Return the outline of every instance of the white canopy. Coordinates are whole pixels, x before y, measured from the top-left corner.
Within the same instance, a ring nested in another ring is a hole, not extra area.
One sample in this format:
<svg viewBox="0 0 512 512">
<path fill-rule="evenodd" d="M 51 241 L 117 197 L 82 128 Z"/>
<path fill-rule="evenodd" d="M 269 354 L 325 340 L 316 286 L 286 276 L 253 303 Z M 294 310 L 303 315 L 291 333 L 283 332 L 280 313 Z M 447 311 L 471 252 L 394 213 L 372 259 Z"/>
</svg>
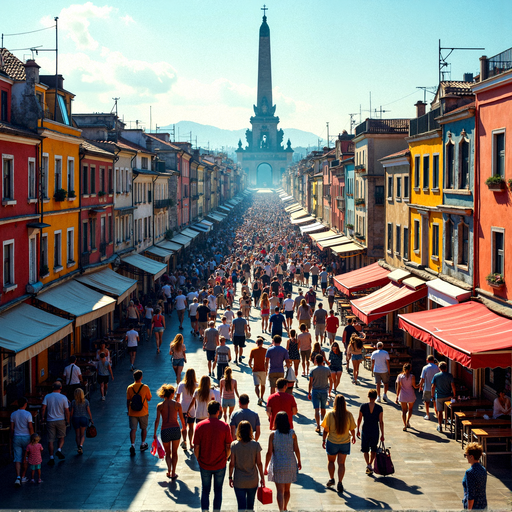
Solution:
<svg viewBox="0 0 512 512">
<path fill-rule="evenodd" d="M 174 236 L 170 241 L 181 245 L 185 247 L 189 247 L 191 240 L 191 238 L 181 234 L 179 234 Z"/>
<path fill-rule="evenodd" d="M 123 258 L 122 261 L 149 274 L 153 275 L 155 280 L 165 273 L 167 269 L 167 265 L 145 257 L 139 254 L 133 254 Z"/>
<path fill-rule="evenodd" d="M 174 252 L 178 251 L 182 249 L 182 245 L 166 240 L 165 240 L 161 242 L 157 245 L 167 250 L 173 251 Z"/>
<path fill-rule="evenodd" d="M 112 296 L 117 299 L 117 304 L 121 303 L 124 299 L 137 289 L 137 280 L 132 279 L 117 273 L 110 268 L 106 268 L 97 272 L 76 277 L 75 280 L 85 285 Z"/>
<path fill-rule="evenodd" d="M 173 253 L 173 252 L 157 246 L 152 246 L 145 250 L 145 252 L 157 257 L 162 258 L 163 258 L 166 263 L 168 262 Z"/>
<path fill-rule="evenodd" d="M 199 233 L 195 231 L 188 228 L 187 228 L 182 231 L 181 231 L 180 235 L 184 235 L 192 239 L 193 239 L 198 236 Z"/>
</svg>

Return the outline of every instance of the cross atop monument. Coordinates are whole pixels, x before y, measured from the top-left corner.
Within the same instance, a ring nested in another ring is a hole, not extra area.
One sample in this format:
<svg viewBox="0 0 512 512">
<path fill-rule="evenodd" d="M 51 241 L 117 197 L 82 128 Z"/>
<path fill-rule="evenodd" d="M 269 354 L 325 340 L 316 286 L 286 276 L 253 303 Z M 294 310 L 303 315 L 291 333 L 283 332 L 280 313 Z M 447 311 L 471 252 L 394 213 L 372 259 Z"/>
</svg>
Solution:
<svg viewBox="0 0 512 512">
<path fill-rule="evenodd" d="M 268 10 L 268 9 L 265 4 L 264 4 L 263 8 L 260 9 L 264 11 L 264 14 L 263 19 L 266 20 L 266 10 Z"/>
</svg>

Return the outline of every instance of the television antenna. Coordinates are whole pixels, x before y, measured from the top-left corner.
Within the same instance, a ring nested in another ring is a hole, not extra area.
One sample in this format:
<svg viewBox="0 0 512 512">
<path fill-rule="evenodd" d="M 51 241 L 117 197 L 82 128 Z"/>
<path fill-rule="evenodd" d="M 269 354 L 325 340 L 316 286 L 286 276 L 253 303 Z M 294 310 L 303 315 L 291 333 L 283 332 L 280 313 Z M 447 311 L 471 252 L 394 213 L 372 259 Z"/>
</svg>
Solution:
<svg viewBox="0 0 512 512">
<path fill-rule="evenodd" d="M 483 51 L 486 48 L 476 47 L 441 47 L 441 39 L 439 39 L 438 61 L 438 65 L 439 69 L 438 72 L 438 76 L 439 84 L 444 78 L 444 73 L 450 73 L 450 71 L 443 71 L 444 68 L 451 66 L 451 64 L 447 62 L 448 57 L 456 50 L 460 50 L 469 51 L 479 50 Z M 449 51 L 444 57 L 442 51 Z"/>
</svg>

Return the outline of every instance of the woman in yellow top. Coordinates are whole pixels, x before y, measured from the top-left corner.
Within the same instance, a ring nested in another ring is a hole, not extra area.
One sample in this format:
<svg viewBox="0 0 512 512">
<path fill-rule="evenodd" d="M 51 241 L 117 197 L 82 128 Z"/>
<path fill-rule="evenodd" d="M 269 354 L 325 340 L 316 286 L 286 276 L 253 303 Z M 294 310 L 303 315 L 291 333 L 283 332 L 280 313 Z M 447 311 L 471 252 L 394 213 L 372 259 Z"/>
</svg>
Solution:
<svg viewBox="0 0 512 512">
<path fill-rule="evenodd" d="M 355 445 L 356 439 L 355 431 L 356 424 L 352 414 L 347 410 L 344 396 L 340 394 L 335 397 L 333 409 L 327 413 L 322 423 L 323 430 L 323 448 L 326 450 L 328 458 L 328 470 L 330 478 L 326 485 L 330 487 L 334 485 L 335 462 L 338 461 L 338 478 L 337 491 L 342 494 L 344 489 L 342 482 L 345 472 L 345 461 L 348 454 L 350 454 L 350 442 Z"/>
</svg>

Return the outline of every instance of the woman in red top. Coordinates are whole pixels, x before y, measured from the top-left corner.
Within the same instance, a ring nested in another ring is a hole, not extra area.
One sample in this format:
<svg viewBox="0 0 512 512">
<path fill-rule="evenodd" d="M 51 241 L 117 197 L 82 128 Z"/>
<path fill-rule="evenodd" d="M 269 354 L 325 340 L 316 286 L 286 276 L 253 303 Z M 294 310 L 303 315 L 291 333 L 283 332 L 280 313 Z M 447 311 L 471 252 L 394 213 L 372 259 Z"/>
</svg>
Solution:
<svg viewBox="0 0 512 512">
<path fill-rule="evenodd" d="M 160 314 L 161 310 L 158 307 L 155 311 L 155 315 L 153 316 L 151 328 L 151 332 L 150 336 L 154 331 L 155 336 L 157 351 L 158 355 L 160 352 L 160 347 L 162 343 L 162 339 L 165 328 L 165 320 L 164 316 Z"/>
<path fill-rule="evenodd" d="M 267 332 L 269 325 L 270 303 L 267 293 L 263 293 L 260 303 L 261 311 L 262 326 L 262 330 L 263 332 Z"/>
</svg>

